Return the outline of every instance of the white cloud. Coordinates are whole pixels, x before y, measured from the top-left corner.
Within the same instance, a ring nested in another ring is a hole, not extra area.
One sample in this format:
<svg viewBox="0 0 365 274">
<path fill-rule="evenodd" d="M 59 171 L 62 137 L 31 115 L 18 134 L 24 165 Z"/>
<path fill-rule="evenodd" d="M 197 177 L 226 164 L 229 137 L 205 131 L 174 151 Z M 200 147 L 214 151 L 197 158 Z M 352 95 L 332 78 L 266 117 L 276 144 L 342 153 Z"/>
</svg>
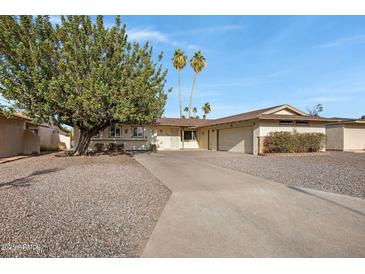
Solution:
<svg viewBox="0 0 365 274">
<path fill-rule="evenodd" d="M 140 41 L 140 40 L 144 41 L 149 40 L 156 41 L 160 42 L 167 43 L 171 42 L 167 35 L 161 32 L 155 30 L 147 29 L 131 29 L 127 31 L 128 33 L 128 35 L 131 40 L 135 40 Z"/>
<path fill-rule="evenodd" d="M 167 34 L 159 31 L 152 28 L 133 28 L 128 30 L 127 31 L 128 37 L 133 41 L 153 41 L 162 43 L 170 45 L 174 47 L 180 47 L 185 48 L 191 50 L 197 50 L 199 47 L 196 45 L 188 43 L 184 41 L 180 41 L 173 39 Z"/>
<path fill-rule="evenodd" d="M 173 35 L 171 36 L 193 35 L 199 34 L 210 33 L 215 32 L 213 33 L 222 32 L 235 31 L 243 29 L 245 27 L 242 25 L 223 25 L 221 26 L 215 26 L 204 28 L 198 28 L 187 30 L 182 31 L 171 34 Z"/>
<path fill-rule="evenodd" d="M 348 44 L 354 44 L 365 43 L 365 35 L 356 35 L 358 36 L 353 36 L 339 39 L 326 43 L 322 44 L 317 47 L 321 48 L 329 48 L 336 47 Z"/>
<path fill-rule="evenodd" d="M 152 27 L 138 28 L 127 29 L 127 32 L 130 39 L 136 41 L 153 41 L 168 44 L 174 47 L 179 47 L 184 48 L 190 50 L 198 50 L 200 46 L 173 38 L 176 37 L 186 35 L 195 35 L 205 33 L 220 32 L 231 31 L 235 31 L 243 28 L 245 26 L 239 25 L 222 25 L 224 26 L 219 26 L 204 28 L 197 28 L 169 34 L 156 30 Z"/>
</svg>

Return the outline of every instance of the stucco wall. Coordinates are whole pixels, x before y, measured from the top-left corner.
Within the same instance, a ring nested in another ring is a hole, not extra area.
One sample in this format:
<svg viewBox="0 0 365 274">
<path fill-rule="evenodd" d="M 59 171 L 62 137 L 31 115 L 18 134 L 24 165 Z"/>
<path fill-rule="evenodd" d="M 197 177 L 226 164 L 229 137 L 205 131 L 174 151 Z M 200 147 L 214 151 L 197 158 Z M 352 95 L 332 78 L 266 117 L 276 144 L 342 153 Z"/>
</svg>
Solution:
<svg viewBox="0 0 365 274">
<path fill-rule="evenodd" d="M 51 127 L 46 127 L 40 126 L 39 128 L 40 144 L 41 148 L 46 150 L 47 148 L 62 147 L 68 149 L 70 148 L 70 137 L 59 134 L 59 130 Z"/>
<path fill-rule="evenodd" d="M 172 150 L 181 149 L 183 148 L 183 144 L 181 140 L 181 134 L 182 130 L 180 127 L 166 126 L 158 126 L 157 129 L 157 149 L 162 150 Z M 197 135 L 196 135 L 198 140 L 184 141 L 184 148 L 189 149 L 195 149 L 199 148 L 199 143 L 198 145 L 199 136 L 197 131 Z M 185 129 L 188 130 L 190 129 Z"/>
<path fill-rule="evenodd" d="M 341 124 L 337 124 L 335 125 L 327 125 L 326 128 L 326 149 L 329 150 L 338 150 L 342 151 L 344 148 L 344 134 L 343 125 Z"/>
<path fill-rule="evenodd" d="M 326 132 L 325 122 L 309 122 L 309 126 L 305 126 L 285 125 L 280 125 L 278 120 L 273 120 L 271 121 L 260 121 L 259 125 L 260 127 L 260 135 L 258 136 L 267 136 L 270 132 L 281 131 L 292 132 L 295 130 L 299 133 L 321 133 L 325 134 Z"/>
<path fill-rule="evenodd" d="M 157 149 L 161 150 L 172 149 L 178 149 L 181 147 L 180 144 L 181 136 L 180 138 L 181 131 L 179 127 L 158 126 L 157 129 L 157 140 L 156 145 L 157 143 Z"/>
<path fill-rule="evenodd" d="M 204 149 L 208 149 L 208 129 L 206 128 L 199 129 L 201 128 L 197 129 L 198 143 L 199 148 Z"/>
<path fill-rule="evenodd" d="M 104 131 L 100 132 L 98 137 L 92 138 L 89 147 L 91 149 L 93 149 L 96 143 L 102 143 L 107 144 L 112 143 L 121 144 L 123 143 L 126 150 L 146 150 L 150 149 L 151 144 L 156 144 L 156 130 L 154 126 L 147 125 L 143 126 L 144 128 L 144 133 L 143 137 L 132 137 L 132 128 L 135 125 L 129 125 L 121 124 L 121 129 L 122 133 L 121 137 L 110 137 L 110 129 L 108 126 Z M 78 142 L 80 132 L 76 126 L 74 129 L 74 146 L 76 146 Z"/>
<path fill-rule="evenodd" d="M 25 130 L 24 133 L 24 154 L 39 154 L 40 152 L 40 137 L 34 133 L 30 130 Z"/>
<path fill-rule="evenodd" d="M 16 155 L 23 154 L 24 150 L 24 139 L 25 121 L 18 119 L 8 119 L 0 115 L 0 157 L 7 157 Z"/>
<path fill-rule="evenodd" d="M 294 115 L 298 114 L 293 111 L 288 109 L 284 109 L 279 111 L 273 113 L 273 114 L 280 115 Z"/>
<path fill-rule="evenodd" d="M 358 125 L 352 124 L 346 124 L 344 128 L 344 150 L 365 150 L 365 124 Z"/>
<path fill-rule="evenodd" d="M 60 144 L 62 145 L 60 146 L 64 146 L 66 149 L 70 149 L 71 147 L 71 141 L 69 136 L 61 135 L 63 134 L 58 134 Z"/>
</svg>

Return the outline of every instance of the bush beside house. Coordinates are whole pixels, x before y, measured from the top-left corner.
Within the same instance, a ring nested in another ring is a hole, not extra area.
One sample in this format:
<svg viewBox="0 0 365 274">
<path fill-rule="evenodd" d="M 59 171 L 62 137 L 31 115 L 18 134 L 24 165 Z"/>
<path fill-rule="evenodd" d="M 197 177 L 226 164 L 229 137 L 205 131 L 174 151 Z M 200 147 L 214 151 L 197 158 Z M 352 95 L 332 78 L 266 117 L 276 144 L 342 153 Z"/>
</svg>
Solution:
<svg viewBox="0 0 365 274">
<path fill-rule="evenodd" d="M 324 147 L 325 143 L 325 134 L 319 133 L 308 133 L 286 132 L 280 131 L 282 132 L 272 132 L 265 138 L 264 145 L 264 153 L 294 153 L 313 152 L 317 152 L 321 151 Z"/>
</svg>

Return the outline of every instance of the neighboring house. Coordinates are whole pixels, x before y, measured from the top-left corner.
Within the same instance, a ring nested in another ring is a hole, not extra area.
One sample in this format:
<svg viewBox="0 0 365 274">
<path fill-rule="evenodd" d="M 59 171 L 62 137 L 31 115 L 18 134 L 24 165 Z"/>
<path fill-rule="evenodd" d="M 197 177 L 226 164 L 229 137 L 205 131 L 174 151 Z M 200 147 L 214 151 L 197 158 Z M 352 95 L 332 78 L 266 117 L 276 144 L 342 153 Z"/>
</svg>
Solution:
<svg viewBox="0 0 365 274">
<path fill-rule="evenodd" d="M 45 124 L 41 124 L 39 127 L 39 131 L 40 141 L 41 150 L 55 150 L 60 148 L 65 149 L 69 149 L 71 148 L 70 141 L 70 137 L 66 136 L 66 132 L 62 131 L 57 127 L 52 125 Z"/>
<path fill-rule="evenodd" d="M 2 114 L 0 112 L 0 157 L 7 157 L 25 154 L 36 154 L 40 153 L 40 138 L 38 135 L 39 126 L 35 124 L 27 117 L 20 113 L 15 113 L 11 118 L 7 118 Z"/>
<path fill-rule="evenodd" d="M 345 119 L 341 122 L 328 124 L 326 127 L 326 133 L 327 137 L 326 148 L 329 150 L 348 151 L 361 150 L 365 150 L 365 119 Z"/>
<path fill-rule="evenodd" d="M 272 107 L 249 112 L 213 120 L 197 119 L 162 118 L 157 120 L 156 124 L 140 125 L 116 124 L 106 129 L 91 140 L 90 147 L 92 150 L 96 143 L 123 143 L 127 150 L 146 150 L 150 149 L 151 145 L 155 144 L 158 150 L 179 149 L 185 148 L 194 149 L 204 149 L 248 153 L 257 155 L 263 151 L 263 139 L 272 131 L 306 132 L 321 133 L 325 134 L 326 130 L 326 123 L 333 122 L 339 122 L 339 119 L 335 119 L 311 116 L 295 108 L 288 105 L 280 105 Z M 78 140 L 79 132 L 76 127 L 74 133 L 76 146 Z"/>
</svg>

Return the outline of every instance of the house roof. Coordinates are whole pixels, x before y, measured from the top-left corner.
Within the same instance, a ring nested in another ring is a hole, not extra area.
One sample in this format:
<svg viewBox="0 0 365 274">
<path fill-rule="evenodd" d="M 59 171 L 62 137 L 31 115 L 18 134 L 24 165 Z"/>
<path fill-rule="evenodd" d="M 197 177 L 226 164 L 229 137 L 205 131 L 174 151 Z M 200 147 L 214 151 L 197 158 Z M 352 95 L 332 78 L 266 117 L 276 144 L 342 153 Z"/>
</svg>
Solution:
<svg viewBox="0 0 365 274">
<path fill-rule="evenodd" d="M 33 122 L 31 118 L 30 118 L 24 114 L 20 112 L 14 112 L 14 114 L 13 112 L 9 118 L 10 119 L 14 118 L 17 119 L 25 120 L 27 124 L 29 124 L 37 126 L 37 124 Z M 3 117 L 7 118 L 4 114 L 0 112 L 0 115 L 5 116 Z"/>
<path fill-rule="evenodd" d="M 157 124 L 163 126 L 174 126 L 191 127 L 195 127 L 202 126 L 206 124 L 212 120 L 206 119 L 192 119 L 174 118 L 161 118 L 157 120 Z"/>
<path fill-rule="evenodd" d="M 20 112 L 15 112 L 11 114 L 10 118 L 14 118 L 12 117 L 18 118 L 24 120 L 31 121 L 31 119 L 22 113 Z M 0 113 L 1 114 L 5 116 L 3 113 Z"/>
<path fill-rule="evenodd" d="M 343 120 L 342 123 L 347 124 L 351 123 L 360 124 L 365 124 L 365 119 L 345 119 L 347 120 Z"/>
<path fill-rule="evenodd" d="M 161 125 L 170 126 L 201 127 L 217 125 L 227 123 L 231 123 L 250 120 L 254 119 L 267 120 L 302 120 L 311 121 L 334 122 L 340 122 L 346 120 L 342 118 L 327 118 L 316 116 L 311 116 L 291 106 L 286 104 L 275 106 L 252 111 L 230 116 L 225 117 L 217 119 L 191 119 L 169 118 L 162 118 L 157 121 L 157 124 Z M 289 110 L 293 115 L 281 114 L 275 114 L 283 110 Z"/>
<path fill-rule="evenodd" d="M 344 119 L 331 118 L 327 118 L 316 116 L 311 116 L 305 115 L 307 116 L 293 115 L 288 115 L 268 114 L 263 114 L 258 116 L 258 119 L 263 120 L 291 120 L 298 121 L 296 120 L 309 121 L 314 121 L 333 122 L 338 122 L 343 120 Z"/>
<path fill-rule="evenodd" d="M 241 121 L 249 120 L 258 118 L 259 115 L 263 113 L 268 112 L 275 109 L 283 105 L 278 105 L 280 106 L 275 106 L 267 108 L 257 110 L 239 114 L 221 118 L 217 119 L 211 120 L 205 125 L 216 125 L 225 123 L 229 123 Z"/>
</svg>

